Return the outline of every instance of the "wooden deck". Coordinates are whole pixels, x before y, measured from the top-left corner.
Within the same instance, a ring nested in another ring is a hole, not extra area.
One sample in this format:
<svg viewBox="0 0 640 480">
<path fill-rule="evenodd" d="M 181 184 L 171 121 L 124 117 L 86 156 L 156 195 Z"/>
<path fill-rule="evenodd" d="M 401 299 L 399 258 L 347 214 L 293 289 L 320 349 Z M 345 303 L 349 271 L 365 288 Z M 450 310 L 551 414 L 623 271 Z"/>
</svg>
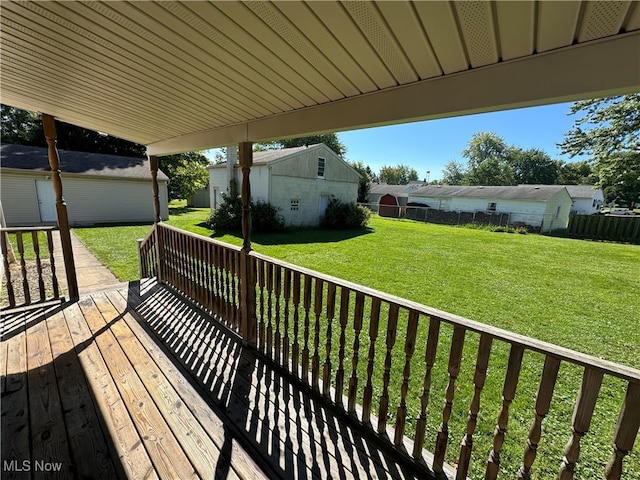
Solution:
<svg viewBox="0 0 640 480">
<path fill-rule="evenodd" d="M 166 289 L 147 282 L 142 289 L 135 282 L 127 288 L 93 293 L 74 303 L 3 312 L 0 363 L 2 378 L 2 478 L 40 478 L 47 471 L 52 478 L 293 478 L 297 479 L 350 478 L 424 478 L 424 473 L 373 438 L 361 435 L 362 430 L 294 380 L 282 374 L 253 350 L 243 348 L 238 337 Z"/>
</svg>

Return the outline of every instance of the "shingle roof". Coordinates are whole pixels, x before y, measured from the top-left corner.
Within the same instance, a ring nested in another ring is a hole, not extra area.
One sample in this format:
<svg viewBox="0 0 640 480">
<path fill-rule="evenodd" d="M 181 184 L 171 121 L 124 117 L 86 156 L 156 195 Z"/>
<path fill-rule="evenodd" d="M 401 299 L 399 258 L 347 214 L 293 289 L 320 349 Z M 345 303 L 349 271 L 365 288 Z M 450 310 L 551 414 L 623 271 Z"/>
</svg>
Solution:
<svg viewBox="0 0 640 480">
<path fill-rule="evenodd" d="M 489 198 L 523 200 L 546 201 L 566 187 L 559 185 L 530 185 L 508 186 L 433 186 L 429 185 L 418 189 L 411 194 L 412 196 L 433 197 L 458 197 Z"/>
<path fill-rule="evenodd" d="M 253 153 L 253 164 L 259 163 L 264 164 L 274 161 L 299 152 L 315 146 L 320 144 L 316 144 L 312 145 L 287 148 L 274 150 L 260 151 Z M 221 166 L 226 166 L 226 162 L 222 162 L 215 165 L 213 165 L 209 168 L 215 168 Z"/>
<path fill-rule="evenodd" d="M 373 184 L 370 189 L 368 193 L 375 194 L 382 194 L 380 195 L 390 194 L 396 196 L 408 196 L 407 192 L 411 188 L 407 185 L 399 185 L 377 184 Z"/>
<path fill-rule="evenodd" d="M 563 185 L 567 190 L 572 198 L 592 198 L 599 188 L 591 185 Z"/>
<path fill-rule="evenodd" d="M 63 150 L 59 150 L 61 173 L 71 173 L 92 176 L 137 179 L 151 179 L 151 176 L 148 159 L 142 158 L 118 156 L 95 153 L 91 153 Z M 0 148 L 0 167 L 24 170 L 50 172 L 47 148 L 7 144 L 2 144 Z M 159 170 L 158 179 L 167 181 L 168 177 Z"/>
</svg>

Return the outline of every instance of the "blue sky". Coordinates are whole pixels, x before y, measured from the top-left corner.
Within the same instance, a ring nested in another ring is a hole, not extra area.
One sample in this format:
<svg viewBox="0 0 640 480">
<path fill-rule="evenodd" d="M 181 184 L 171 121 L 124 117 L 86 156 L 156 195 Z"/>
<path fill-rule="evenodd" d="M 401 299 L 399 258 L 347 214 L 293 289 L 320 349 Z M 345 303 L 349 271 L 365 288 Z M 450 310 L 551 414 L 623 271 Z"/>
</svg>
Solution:
<svg viewBox="0 0 640 480">
<path fill-rule="evenodd" d="M 562 155 L 556 144 L 562 142 L 565 133 L 573 127 L 574 120 L 580 118 L 580 114 L 569 115 L 570 103 L 488 113 L 384 127 L 380 127 L 339 133 L 339 138 L 347 147 L 346 158 L 350 161 L 361 161 L 377 173 L 383 165 L 394 166 L 400 164 L 404 164 L 416 169 L 421 180 L 426 176 L 426 172 L 430 170 L 430 180 L 441 178 L 443 166 L 450 160 L 454 159 L 466 164 L 466 160 L 462 154 L 473 134 L 477 132 L 494 132 L 507 143 L 524 149 L 535 148 L 543 150 L 553 158 L 568 161 L 577 161 L 585 158 L 571 158 L 567 155 Z"/>
</svg>

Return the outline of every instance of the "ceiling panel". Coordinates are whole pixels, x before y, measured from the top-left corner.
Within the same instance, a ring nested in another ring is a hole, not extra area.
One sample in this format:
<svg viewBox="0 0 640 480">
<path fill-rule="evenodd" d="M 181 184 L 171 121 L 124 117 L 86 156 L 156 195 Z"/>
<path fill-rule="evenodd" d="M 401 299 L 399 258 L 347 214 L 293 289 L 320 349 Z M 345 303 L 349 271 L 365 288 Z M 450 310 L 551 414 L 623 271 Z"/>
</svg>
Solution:
<svg viewBox="0 0 640 480">
<path fill-rule="evenodd" d="M 0 77 L 2 101 L 9 105 L 44 112 L 66 121 L 148 145 L 150 151 L 159 154 L 252 141 L 433 118 L 640 90 L 640 8 L 637 2 L 546 1 L 409 1 L 183 2 L 9 1 L 1 2 Z"/>
</svg>

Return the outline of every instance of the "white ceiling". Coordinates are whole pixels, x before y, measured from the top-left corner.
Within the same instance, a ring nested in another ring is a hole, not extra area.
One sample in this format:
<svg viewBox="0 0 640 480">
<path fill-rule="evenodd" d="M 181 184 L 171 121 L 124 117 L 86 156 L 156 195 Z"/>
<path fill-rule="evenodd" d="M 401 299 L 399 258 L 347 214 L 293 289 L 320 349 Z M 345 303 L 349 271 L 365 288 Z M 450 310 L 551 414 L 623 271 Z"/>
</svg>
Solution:
<svg viewBox="0 0 640 480">
<path fill-rule="evenodd" d="M 3 1 L 1 8 L 1 101 L 6 104 L 53 115 L 59 119 L 147 145 L 152 155 L 327 131 L 334 131 L 640 91 L 640 4 L 636 1 L 550 1 L 370 2 L 260 2 L 75 2 Z"/>
</svg>

